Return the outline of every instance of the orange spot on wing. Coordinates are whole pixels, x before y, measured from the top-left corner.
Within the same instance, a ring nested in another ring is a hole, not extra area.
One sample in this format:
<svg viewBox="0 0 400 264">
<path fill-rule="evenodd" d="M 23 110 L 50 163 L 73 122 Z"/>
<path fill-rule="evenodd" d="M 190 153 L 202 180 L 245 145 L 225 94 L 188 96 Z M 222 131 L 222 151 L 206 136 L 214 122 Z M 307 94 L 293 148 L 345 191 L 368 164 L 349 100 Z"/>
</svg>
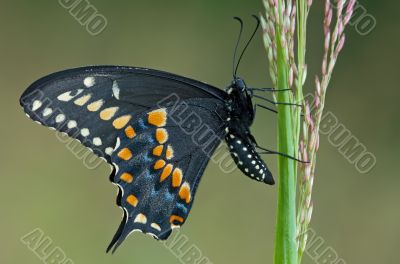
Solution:
<svg viewBox="0 0 400 264">
<path fill-rule="evenodd" d="M 183 175 L 182 174 L 182 170 L 178 168 L 175 168 L 173 172 L 172 179 L 172 186 L 175 187 L 179 187 L 181 184 Z"/>
<path fill-rule="evenodd" d="M 157 109 L 159 110 L 155 110 L 148 113 L 148 122 L 153 125 L 156 126 L 160 127 L 165 126 L 167 118 L 167 114 L 165 109 Z"/>
<path fill-rule="evenodd" d="M 103 120 L 109 120 L 114 116 L 118 109 L 118 107 L 110 107 L 105 109 L 100 112 L 100 118 Z"/>
<path fill-rule="evenodd" d="M 166 129 L 162 128 L 156 130 L 156 137 L 157 141 L 161 144 L 165 143 L 168 139 L 168 134 Z"/>
<path fill-rule="evenodd" d="M 161 156 L 163 149 L 163 145 L 159 145 L 154 148 L 152 154 L 153 152 L 153 155 L 157 156 Z"/>
<path fill-rule="evenodd" d="M 170 164 L 168 164 L 168 165 L 164 167 L 163 172 L 161 174 L 160 178 L 160 182 L 164 181 L 171 173 L 173 168 L 174 167 Z"/>
<path fill-rule="evenodd" d="M 132 126 L 128 126 L 125 130 L 125 133 L 127 137 L 131 139 L 135 137 L 136 135 L 136 133 Z"/>
<path fill-rule="evenodd" d="M 164 160 L 158 160 L 154 165 L 154 169 L 160 169 L 164 167 L 166 163 Z"/>
<path fill-rule="evenodd" d="M 138 203 L 138 198 L 137 200 L 136 196 L 132 195 L 129 195 L 126 200 L 127 200 L 128 203 L 134 207 L 136 207 Z"/>
<path fill-rule="evenodd" d="M 125 149 L 120 150 L 118 154 L 118 158 L 119 157 L 124 160 L 128 160 L 132 158 L 132 154 L 130 150 L 127 148 L 123 148 Z"/>
<path fill-rule="evenodd" d="M 185 220 L 181 217 L 177 215 L 171 215 L 170 218 L 170 223 L 172 224 L 176 224 L 174 223 L 179 222 L 181 225 L 184 221 Z"/>
<path fill-rule="evenodd" d="M 174 151 L 173 149 L 169 144 L 166 151 L 166 159 L 169 160 L 173 158 L 174 156 Z"/>
<path fill-rule="evenodd" d="M 122 116 L 118 118 L 113 121 L 113 125 L 116 129 L 120 129 L 124 127 L 128 123 L 132 116 L 130 115 L 125 115 L 123 116 Z"/>
<path fill-rule="evenodd" d="M 190 203 L 191 197 L 190 191 L 190 187 L 188 183 L 186 181 L 181 187 L 179 191 L 179 196 L 183 201 L 184 199 L 187 204 Z"/>
<path fill-rule="evenodd" d="M 133 176 L 129 173 L 125 173 L 127 172 L 123 173 L 120 177 L 120 179 L 128 183 L 131 183 L 133 180 Z"/>
</svg>

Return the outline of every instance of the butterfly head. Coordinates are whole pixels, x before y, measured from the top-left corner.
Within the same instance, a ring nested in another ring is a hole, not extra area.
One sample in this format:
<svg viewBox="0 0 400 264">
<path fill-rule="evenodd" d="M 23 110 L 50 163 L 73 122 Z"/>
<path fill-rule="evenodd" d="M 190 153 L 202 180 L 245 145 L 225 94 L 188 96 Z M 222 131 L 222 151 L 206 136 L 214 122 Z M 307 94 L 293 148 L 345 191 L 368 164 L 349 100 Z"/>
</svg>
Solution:
<svg viewBox="0 0 400 264">
<path fill-rule="evenodd" d="M 248 89 L 246 84 L 244 80 L 238 77 L 235 77 L 232 81 L 230 87 L 229 85 L 228 94 L 232 95 L 236 100 L 241 102 L 241 104 L 246 105 L 247 105 L 252 108 L 252 102 L 251 97 L 252 99 L 252 94 L 250 90 Z"/>
</svg>

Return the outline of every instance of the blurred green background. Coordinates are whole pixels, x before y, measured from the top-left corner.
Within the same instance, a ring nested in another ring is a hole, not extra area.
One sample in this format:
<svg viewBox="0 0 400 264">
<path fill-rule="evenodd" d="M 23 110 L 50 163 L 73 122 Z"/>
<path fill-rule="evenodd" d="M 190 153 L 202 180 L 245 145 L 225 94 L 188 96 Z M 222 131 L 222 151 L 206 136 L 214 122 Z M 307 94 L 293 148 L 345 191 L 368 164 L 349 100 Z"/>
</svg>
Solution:
<svg viewBox="0 0 400 264">
<path fill-rule="evenodd" d="M 102 64 L 132 65 L 161 69 L 208 82 L 222 88 L 230 82 L 232 51 L 238 28 L 232 17 L 241 16 L 245 19 L 247 34 L 253 29 L 254 22 L 249 15 L 263 10 L 261 1 L 174 1 L 152 1 L 94 0 L 90 1 L 108 21 L 106 29 L 96 37 L 91 35 L 57 1 L 1 0 L 0 17 L 1 142 L 0 227 L 0 263 L 41 263 L 40 259 L 20 241 L 20 237 L 38 227 L 76 263 L 183 263 L 165 245 L 141 234 L 136 234 L 129 237 L 115 255 L 105 254 L 105 249 L 120 223 L 121 211 L 115 205 L 116 187 L 108 181 L 109 166 L 104 164 L 90 171 L 57 138 L 54 132 L 38 125 L 26 118 L 18 103 L 19 96 L 30 83 L 42 76 L 58 70 L 85 65 Z M 398 78 L 400 41 L 398 12 L 400 5 L 397 0 L 385 4 L 379 1 L 366 0 L 361 3 L 377 22 L 376 28 L 368 35 L 360 35 L 354 27 L 348 27 L 346 46 L 338 61 L 327 100 L 327 108 L 377 157 L 377 164 L 369 174 L 361 174 L 322 135 L 315 183 L 312 229 L 325 241 L 324 248 L 332 247 L 346 263 L 398 263 L 398 249 L 400 245 L 399 170 L 399 135 L 400 131 Z M 197 246 L 212 263 L 272 263 L 276 199 L 276 188 L 251 181 L 238 171 L 228 175 L 221 172 L 216 164 L 210 163 L 202 180 L 190 218 L 180 232 L 189 238 L 188 246 Z M 266 56 L 260 33 L 248 51 L 239 70 L 241 76 L 253 87 L 271 87 Z M 310 18 L 308 60 L 310 80 L 319 71 L 322 51 L 322 1 L 315 1 Z M 276 116 L 260 109 L 252 131 L 261 144 L 275 149 Z M 276 157 L 265 157 L 272 170 L 276 173 Z M 321 263 L 306 256 L 303 263 Z"/>
</svg>

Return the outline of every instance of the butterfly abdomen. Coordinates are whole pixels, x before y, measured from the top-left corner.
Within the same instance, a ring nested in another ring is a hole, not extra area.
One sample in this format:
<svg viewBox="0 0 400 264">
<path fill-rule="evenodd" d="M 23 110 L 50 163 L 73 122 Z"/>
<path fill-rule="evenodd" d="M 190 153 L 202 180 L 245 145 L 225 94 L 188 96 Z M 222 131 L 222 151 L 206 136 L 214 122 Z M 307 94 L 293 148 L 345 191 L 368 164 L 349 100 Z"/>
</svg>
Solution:
<svg viewBox="0 0 400 264">
<path fill-rule="evenodd" d="M 268 184 L 272 185 L 275 183 L 271 173 L 257 152 L 254 146 L 249 139 L 238 134 L 234 132 L 234 129 L 229 129 L 229 126 L 226 130 L 226 134 L 225 139 L 228 145 L 231 155 L 235 162 L 238 168 L 246 175 L 252 179 L 259 181 L 262 181 Z"/>
</svg>

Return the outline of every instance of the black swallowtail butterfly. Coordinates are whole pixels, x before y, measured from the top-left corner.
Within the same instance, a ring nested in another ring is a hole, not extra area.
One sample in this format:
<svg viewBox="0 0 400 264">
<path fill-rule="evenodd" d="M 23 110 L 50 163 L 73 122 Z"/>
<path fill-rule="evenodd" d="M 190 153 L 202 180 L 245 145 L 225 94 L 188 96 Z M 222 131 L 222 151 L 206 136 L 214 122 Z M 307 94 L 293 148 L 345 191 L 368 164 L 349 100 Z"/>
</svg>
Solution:
<svg viewBox="0 0 400 264">
<path fill-rule="evenodd" d="M 116 249 L 131 232 L 140 231 L 151 235 L 158 239 L 167 239 L 173 228 L 179 227 L 186 221 L 193 202 L 196 190 L 202 175 L 212 153 L 224 138 L 230 149 L 231 155 L 240 170 L 250 178 L 269 184 L 274 184 L 273 177 L 256 150 L 257 144 L 249 129 L 253 121 L 255 113 L 251 97 L 256 89 L 247 88 L 243 80 L 236 76 L 236 68 L 233 81 L 225 91 L 201 82 L 169 73 L 150 69 L 116 66 L 93 66 L 67 70 L 51 74 L 33 83 L 21 96 L 20 103 L 29 117 L 43 125 L 54 128 L 78 140 L 113 167 L 110 180 L 120 188 L 117 203 L 124 211 L 123 220 L 108 249 Z"/>
</svg>

